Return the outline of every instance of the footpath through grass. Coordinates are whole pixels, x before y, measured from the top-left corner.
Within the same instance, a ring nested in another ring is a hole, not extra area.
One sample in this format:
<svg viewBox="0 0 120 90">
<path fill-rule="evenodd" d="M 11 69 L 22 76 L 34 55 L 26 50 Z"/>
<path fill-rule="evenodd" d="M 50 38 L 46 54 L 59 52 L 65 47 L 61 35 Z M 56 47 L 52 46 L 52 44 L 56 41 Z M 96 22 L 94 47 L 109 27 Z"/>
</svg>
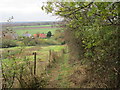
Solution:
<svg viewBox="0 0 120 90">
<path fill-rule="evenodd" d="M 48 85 L 45 87 L 50 88 L 69 88 L 71 86 L 71 82 L 69 82 L 68 78 L 71 73 L 72 67 L 71 68 L 68 62 L 68 54 L 64 54 L 54 63 L 53 63 L 52 67 L 47 71 L 49 76 L 49 78 Z"/>
</svg>

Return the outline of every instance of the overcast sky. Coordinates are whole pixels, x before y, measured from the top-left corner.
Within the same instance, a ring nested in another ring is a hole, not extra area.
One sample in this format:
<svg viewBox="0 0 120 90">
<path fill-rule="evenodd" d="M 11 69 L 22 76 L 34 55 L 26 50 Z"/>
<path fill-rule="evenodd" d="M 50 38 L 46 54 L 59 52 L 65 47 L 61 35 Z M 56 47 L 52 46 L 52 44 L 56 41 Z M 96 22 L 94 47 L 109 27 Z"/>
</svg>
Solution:
<svg viewBox="0 0 120 90">
<path fill-rule="evenodd" d="M 13 22 L 14 21 L 52 21 L 50 20 L 55 21 L 57 17 L 51 15 L 47 15 L 44 11 L 41 10 L 41 6 L 43 5 L 43 1 L 47 1 L 45 0 L 0 0 L 0 22 L 4 22 L 8 20 L 9 17 L 13 16 L 14 18 Z"/>
</svg>

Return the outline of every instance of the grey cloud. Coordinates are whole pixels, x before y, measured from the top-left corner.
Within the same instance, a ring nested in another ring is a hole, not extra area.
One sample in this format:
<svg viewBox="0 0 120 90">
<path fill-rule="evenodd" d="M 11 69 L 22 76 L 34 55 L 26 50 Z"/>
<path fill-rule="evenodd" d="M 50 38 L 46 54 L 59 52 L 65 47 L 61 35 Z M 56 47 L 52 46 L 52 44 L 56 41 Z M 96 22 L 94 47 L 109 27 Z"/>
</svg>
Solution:
<svg viewBox="0 0 120 90">
<path fill-rule="evenodd" d="M 55 21 L 56 19 L 56 17 L 51 15 L 47 15 L 46 13 L 41 10 L 41 7 L 43 3 L 42 2 L 44 1 L 40 0 L 2 0 L 0 4 L 0 14 L 2 17 L 2 19 L 0 19 L 2 21 L 6 21 L 10 16 L 14 16 L 14 21 L 51 21 L 49 20 Z"/>
</svg>

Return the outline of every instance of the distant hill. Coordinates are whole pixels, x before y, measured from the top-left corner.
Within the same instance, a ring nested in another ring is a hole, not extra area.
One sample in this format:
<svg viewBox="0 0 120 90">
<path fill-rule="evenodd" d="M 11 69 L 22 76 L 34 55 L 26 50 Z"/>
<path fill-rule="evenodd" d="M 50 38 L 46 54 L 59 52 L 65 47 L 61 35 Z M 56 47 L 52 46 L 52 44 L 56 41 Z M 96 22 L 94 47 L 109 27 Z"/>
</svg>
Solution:
<svg viewBox="0 0 120 90">
<path fill-rule="evenodd" d="M 57 24 L 62 22 L 60 21 L 42 21 L 36 22 L 38 21 L 34 22 L 36 21 L 32 22 L 11 22 L 10 24 L 13 26 L 27 26 L 40 25 L 52 25 Z M 2 23 L 2 26 L 7 26 L 8 22 L 0 22 L 1 25 Z"/>
</svg>

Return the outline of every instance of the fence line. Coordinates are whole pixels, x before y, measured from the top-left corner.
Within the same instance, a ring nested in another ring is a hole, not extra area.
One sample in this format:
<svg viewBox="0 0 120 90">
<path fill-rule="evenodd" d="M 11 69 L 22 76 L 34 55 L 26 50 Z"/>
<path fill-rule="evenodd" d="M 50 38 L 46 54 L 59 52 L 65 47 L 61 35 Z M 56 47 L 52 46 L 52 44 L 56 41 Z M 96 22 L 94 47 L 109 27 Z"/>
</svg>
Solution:
<svg viewBox="0 0 120 90">
<path fill-rule="evenodd" d="M 52 50 L 47 51 L 49 52 L 47 58 L 48 56 L 48 62 L 47 60 L 48 63 L 45 67 L 45 71 L 47 76 L 48 76 L 47 71 L 49 68 L 49 66 L 54 64 L 54 61 L 58 60 L 60 56 L 61 58 L 62 54 L 66 53 L 65 52 L 64 48 L 63 50 L 62 50 L 59 52 Z M 32 62 L 33 68 L 34 69 L 30 68 L 30 69 L 32 72 L 31 71 L 32 75 L 37 75 L 37 53 L 35 52 L 31 53 L 33 54 L 33 60 L 35 61 Z M 2 64 L 1 66 L 2 63 L 0 59 L 0 90 L 2 89 L 2 85 L 3 83 L 4 85 L 4 81 L 2 84 L 2 70 L 1 71 L 2 67 L 1 68 Z M 10 53 L 10 51 L 7 52 Z"/>
</svg>

